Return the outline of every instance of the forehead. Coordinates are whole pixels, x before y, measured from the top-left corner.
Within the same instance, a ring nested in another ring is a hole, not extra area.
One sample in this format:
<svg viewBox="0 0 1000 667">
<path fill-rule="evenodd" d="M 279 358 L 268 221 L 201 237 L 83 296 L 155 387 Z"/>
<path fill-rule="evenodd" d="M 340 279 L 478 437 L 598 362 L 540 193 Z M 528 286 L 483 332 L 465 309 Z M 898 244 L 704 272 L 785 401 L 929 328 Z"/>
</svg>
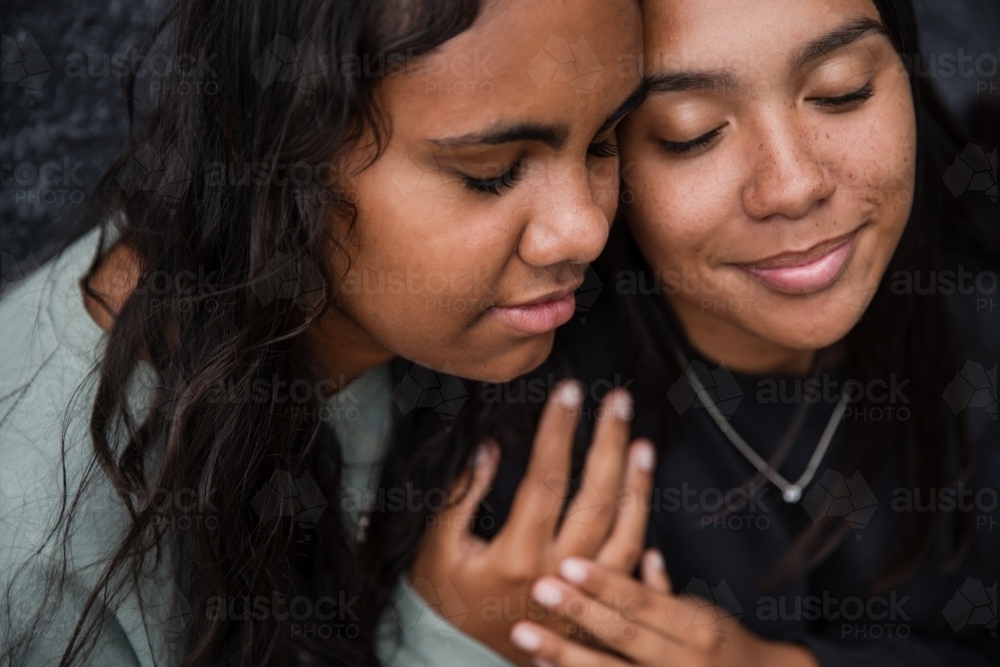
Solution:
<svg viewBox="0 0 1000 667">
<path fill-rule="evenodd" d="M 641 18 L 636 0 L 579 0 L 569 3 L 533 0 L 490 2 L 473 27 L 426 55 L 407 63 L 406 71 L 386 78 L 380 94 L 393 120 L 394 132 L 444 133 L 454 135 L 481 130 L 484 123 L 521 119 L 571 125 L 599 117 L 596 125 L 634 89 L 641 76 L 642 39 Z"/>
<path fill-rule="evenodd" d="M 863 18 L 879 20 L 879 14 L 871 0 L 646 0 L 643 9 L 646 67 L 650 72 L 700 68 L 725 69 L 735 71 L 758 71 L 791 61 L 796 48 L 843 25 L 847 21 Z"/>
</svg>

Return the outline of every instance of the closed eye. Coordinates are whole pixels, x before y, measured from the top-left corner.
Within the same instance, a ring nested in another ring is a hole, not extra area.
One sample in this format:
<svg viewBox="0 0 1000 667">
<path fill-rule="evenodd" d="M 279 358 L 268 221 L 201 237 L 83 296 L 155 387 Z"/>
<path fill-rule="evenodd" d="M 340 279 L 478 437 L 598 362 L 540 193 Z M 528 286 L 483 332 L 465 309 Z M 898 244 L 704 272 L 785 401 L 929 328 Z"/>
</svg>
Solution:
<svg viewBox="0 0 1000 667">
<path fill-rule="evenodd" d="M 817 106 L 830 109 L 843 110 L 857 106 L 862 102 L 873 96 L 873 89 L 870 81 L 861 88 L 851 93 L 845 95 L 834 97 L 827 97 L 807 98 Z"/>
<path fill-rule="evenodd" d="M 724 126 L 719 127 L 691 140 L 680 142 L 674 142 L 661 140 L 661 146 L 666 152 L 674 154 L 683 154 L 691 152 L 704 147 L 711 143 L 715 138 L 719 136 Z"/>
<path fill-rule="evenodd" d="M 592 143 L 588 148 L 587 155 L 601 159 L 616 157 L 618 154 L 618 145 L 609 139 L 604 141 Z"/>
<path fill-rule="evenodd" d="M 483 179 L 478 179 L 467 176 L 462 177 L 466 187 L 474 192 L 487 193 L 499 196 L 501 191 L 510 189 L 522 177 L 523 164 L 523 160 L 520 160 L 502 174 L 493 178 Z"/>
</svg>

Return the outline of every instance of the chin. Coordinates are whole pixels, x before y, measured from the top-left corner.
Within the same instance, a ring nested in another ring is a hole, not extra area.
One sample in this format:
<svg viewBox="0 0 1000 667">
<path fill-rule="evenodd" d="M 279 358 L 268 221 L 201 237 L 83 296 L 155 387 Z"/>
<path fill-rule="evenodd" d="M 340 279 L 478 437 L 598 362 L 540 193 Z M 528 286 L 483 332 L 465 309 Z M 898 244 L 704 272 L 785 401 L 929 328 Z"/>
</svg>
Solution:
<svg viewBox="0 0 1000 667">
<path fill-rule="evenodd" d="M 772 340 L 786 347 L 797 350 L 817 350 L 828 347 L 842 340 L 853 328 L 861 316 L 853 308 L 850 313 L 816 313 L 813 317 L 785 319 L 775 322 L 762 337 Z"/>
<path fill-rule="evenodd" d="M 460 366 L 456 363 L 452 372 L 461 377 L 482 382 L 503 383 L 535 370 L 547 359 L 552 350 L 555 334 L 554 330 L 545 334 L 534 336 L 527 340 L 521 340 L 494 355 L 489 355 Z"/>
</svg>

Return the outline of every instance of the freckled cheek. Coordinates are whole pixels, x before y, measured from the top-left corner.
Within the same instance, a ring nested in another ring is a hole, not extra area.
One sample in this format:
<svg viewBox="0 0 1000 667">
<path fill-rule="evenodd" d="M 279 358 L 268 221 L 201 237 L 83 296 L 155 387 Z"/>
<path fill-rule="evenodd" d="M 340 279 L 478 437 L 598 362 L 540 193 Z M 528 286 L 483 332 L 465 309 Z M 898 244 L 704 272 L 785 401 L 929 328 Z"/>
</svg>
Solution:
<svg viewBox="0 0 1000 667">
<path fill-rule="evenodd" d="M 824 150 L 835 177 L 839 183 L 840 197 L 855 207 L 868 209 L 881 215 L 895 217 L 902 208 L 904 217 L 912 200 L 914 184 L 915 136 L 912 124 L 912 108 L 904 105 L 900 108 L 882 107 L 873 110 L 855 123 L 846 124 L 834 132 L 821 132 Z"/>
</svg>

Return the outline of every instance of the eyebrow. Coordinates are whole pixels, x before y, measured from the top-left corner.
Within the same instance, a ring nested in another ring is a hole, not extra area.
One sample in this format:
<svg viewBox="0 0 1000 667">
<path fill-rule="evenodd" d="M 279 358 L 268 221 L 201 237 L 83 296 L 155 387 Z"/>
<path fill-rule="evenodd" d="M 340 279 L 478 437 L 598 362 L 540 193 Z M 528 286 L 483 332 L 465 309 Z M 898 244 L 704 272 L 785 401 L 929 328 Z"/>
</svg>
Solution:
<svg viewBox="0 0 1000 667">
<path fill-rule="evenodd" d="M 865 17 L 852 20 L 798 49 L 792 59 L 793 69 L 800 69 L 812 63 L 830 52 L 843 48 L 872 34 L 888 36 L 887 29 L 878 21 Z"/>
<path fill-rule="evenodd" d="M 849 22 L 810 42 L 796 51 L 792 58 L 793 69 L 801 69 L 834 50 L 845 47 L 873 33 L 888 35 L 885 27 L 879 22 L 869 18 L 859 18 Z M 736 78 L 726 70 L 693 71 L 689 70 L 648 76 L 649 94 L 719 89 L 738 89 Z"/>
<path fill-rule="evenodd" d="M 569 133 L 568 127 L 561 125 L 548 125 L 533 123 L 518 123 L 513 125 L 502 125 L 483 131 L 449 138 L 430 140 L 433 144 L 441 146 L 495 145 L 512 142 L 531 141 L 543 143 L 554 148 L 560 148 L 565 142 Z M 648 81 L 643 80 L 621 105 L 610 114 L 602 124 L 597 133 L 601 134 L 609 129 L 619 120 L 640 105 L 646 98 L 648 91 Z"/>
<path fill-rule="evenodd" d="M 504 125 L 483 131 L 450 138 L 430 140 L 433 144 L 443 146 L 461 146 L 482 144 L 493 145 L 511 142 L 530 141 L 536 141 L 557 148 L 563 144 L 568 134 L 568 130 L 563 126 L 545 125 L 533 123 L 520 123 L 513 125 Z"/>
<path fill-rule="evenodd" d="M 648 78 L 648 86 L 649 94 L 680 92 L 718 88 L 729 88 L 735 86 L 735 79 L 730 73 L 721 70 L 713 71 L 683 71 L 659 75 L 653 75 Z"/>
</svg>

